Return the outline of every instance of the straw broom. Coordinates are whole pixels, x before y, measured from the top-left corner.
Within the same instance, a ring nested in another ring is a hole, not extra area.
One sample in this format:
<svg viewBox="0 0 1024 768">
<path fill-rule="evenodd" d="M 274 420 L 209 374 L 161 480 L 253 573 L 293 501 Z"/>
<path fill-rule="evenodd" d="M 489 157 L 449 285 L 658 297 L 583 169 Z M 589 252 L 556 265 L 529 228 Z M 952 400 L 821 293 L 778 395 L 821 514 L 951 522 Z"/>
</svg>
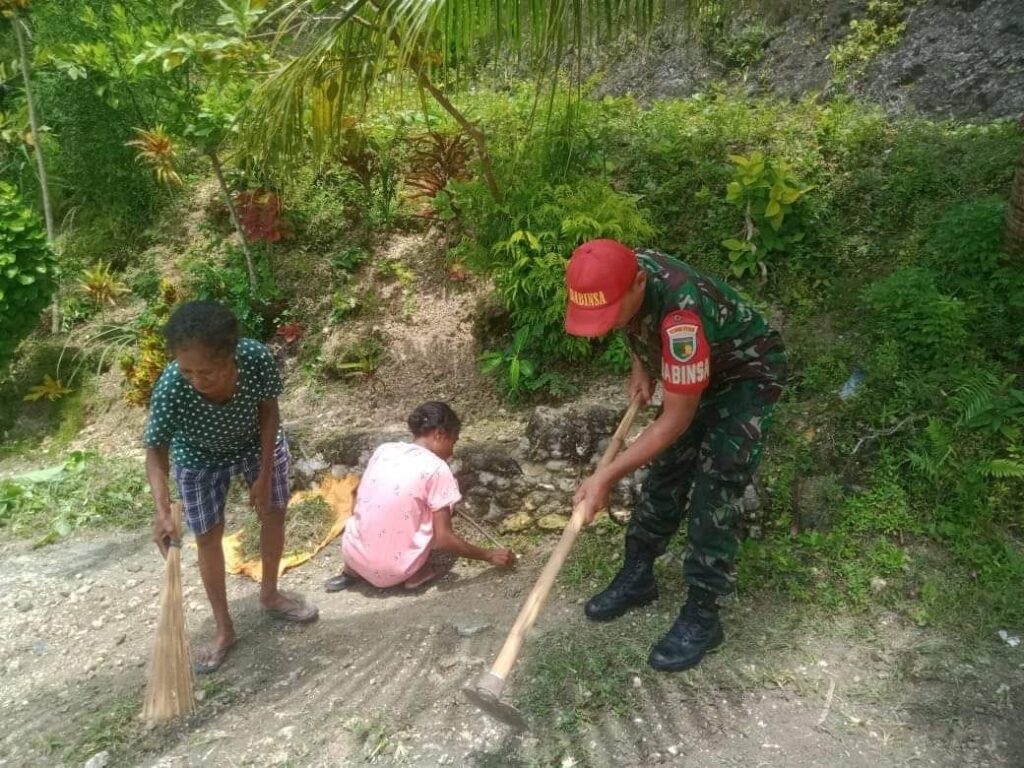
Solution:
<svg viewBox="0 0 1024 768">
<path fill-rule="evenodd" d="M 194 693 L 195 683 L 190 649 L 184 615 L 181 584 L 181 505 L 173 504 L 172 515 L 175 527 L 175 539 L 169 542 L 165 562 L 165 571 L 157 629 L 149 669 L 149 675 L 141 718 L 149 724 L 162 722 L 196 712 L 196 702 Z"/>
</svg>

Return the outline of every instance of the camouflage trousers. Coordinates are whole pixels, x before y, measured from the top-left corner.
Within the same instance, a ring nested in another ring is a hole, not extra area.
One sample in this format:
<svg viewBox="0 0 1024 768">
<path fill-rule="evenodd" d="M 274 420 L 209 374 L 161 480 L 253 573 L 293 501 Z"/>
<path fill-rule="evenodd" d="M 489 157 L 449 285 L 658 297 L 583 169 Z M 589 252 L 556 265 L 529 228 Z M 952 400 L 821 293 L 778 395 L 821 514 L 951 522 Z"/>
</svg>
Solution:
<svg viewBox="0 0 1024 768">
<path fill-rule="evenodd" d="M 686 583 L 722 596 L 732 591 L 735 579 L 734 564 L 739 544 L 738 537 L 742 498 L 760 461 L 764 434 L 781 391 L 778 381 L 741 380 L 726 385 L 703 399 L 689 429 L 673 444 L 655 458 L 651 465 L 626 534 L 639 540 L 660 555 L 679 528 L 684 517 L 688 512 L 687 541 L 684 559 L 684 575 Z"/>
</svg>

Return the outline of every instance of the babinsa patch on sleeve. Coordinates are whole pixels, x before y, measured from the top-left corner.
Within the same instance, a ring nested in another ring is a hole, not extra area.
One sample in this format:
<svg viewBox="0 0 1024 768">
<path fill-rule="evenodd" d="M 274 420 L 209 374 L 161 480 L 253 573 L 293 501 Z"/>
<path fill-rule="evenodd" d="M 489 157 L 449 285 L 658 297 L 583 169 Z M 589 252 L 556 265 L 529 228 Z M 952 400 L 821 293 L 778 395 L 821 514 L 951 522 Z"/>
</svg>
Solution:
<svg viewBox="0 0 1024 768">
<path fill-rule="evenodd" d="M 710 379 L 710 351 L 699 315 L 691 310 L 675 310 L 664 317 L 661 324 L 662 350 L 662 380 L 665 391 L 683 394 L 698 394 L 707 387 Z"/>
</svg>

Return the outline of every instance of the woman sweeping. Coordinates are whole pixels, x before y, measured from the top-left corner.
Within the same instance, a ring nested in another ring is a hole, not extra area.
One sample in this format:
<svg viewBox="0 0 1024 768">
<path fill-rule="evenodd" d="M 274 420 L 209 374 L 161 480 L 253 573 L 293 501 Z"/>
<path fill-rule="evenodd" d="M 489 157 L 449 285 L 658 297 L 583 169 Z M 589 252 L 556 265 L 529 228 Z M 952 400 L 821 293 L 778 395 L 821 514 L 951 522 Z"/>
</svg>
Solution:
<svg viewBox="0 0 1024 768">
<path fill-rule="evenodd" d="M 459 438 L 460 420 L 448 405 L 441 402 L 427 402 L 415 409 L 407 420 L 414 441 L 385 443 L 375 450 L 360 481 L 353 517 L 347 522 L 342 543 L 345 571 L 327 581 L 327 592 L 339 591 L 362 579 L 381 588 L 401 585 L 409 589 L 417 588 L 442 575 L 444 568 L 432 554 L 441 553 L 485 561 L 503 567 L 514 565 L 516 557 L 509 549 L 482 549 L 460 538 L 452 529 L 452 506 L 462 498 L 458 485 L 447 463 Z"/>
<path fill-rule="evenodd" d="M 169 493 L 171 466 L 188 526 L 196 537 L 200 574 L 211 606 L 216 629 L 213 641 L 195 652 L 196 672 L 209 673 L 220 666 L 237 639 L 228 609 L 222 543 L 225 505 L 231 478 L 241 475 L 249 487 L 249 500 L 261 522 L 262 577 L 259 602 L 266 613 L 291 622 L 311 622 L 318 617 L 318 609 L 297 596 L 278 591 L 278 568 L 284 544 L 284 525 L 288 499 L 289 452 L 280 424 L 277 398 L 282 390 L 280 377 L 270 351 L 252 339 L 239 339 L 237 319 L 227 308 L 213 302 L 188 302 L 176 309 L 163 331 L 173 362 L 165 369 L 153 390 L 145 435 L 147 475 L 155 502 L 154 538 L 162 554 L 173 531 Z"/>
</svg>

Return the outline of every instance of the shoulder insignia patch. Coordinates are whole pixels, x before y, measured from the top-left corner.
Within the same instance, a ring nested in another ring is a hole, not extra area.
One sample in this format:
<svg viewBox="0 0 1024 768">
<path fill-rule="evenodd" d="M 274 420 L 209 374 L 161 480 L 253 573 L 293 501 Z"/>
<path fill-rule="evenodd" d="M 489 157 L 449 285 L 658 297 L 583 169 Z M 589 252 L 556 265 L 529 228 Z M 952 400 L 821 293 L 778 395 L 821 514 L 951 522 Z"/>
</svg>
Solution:
<svg viewBox="0 0 1024 768">
<path fill-rule="evenodd" d="M 669 350 L 673 359 L 681 363 L 687 363 L 695 357 L 698 351 L 698 326 L 690 323 L 680 323 L 667 327 L 665 331 L 669 342 Z"/>
</svg>

